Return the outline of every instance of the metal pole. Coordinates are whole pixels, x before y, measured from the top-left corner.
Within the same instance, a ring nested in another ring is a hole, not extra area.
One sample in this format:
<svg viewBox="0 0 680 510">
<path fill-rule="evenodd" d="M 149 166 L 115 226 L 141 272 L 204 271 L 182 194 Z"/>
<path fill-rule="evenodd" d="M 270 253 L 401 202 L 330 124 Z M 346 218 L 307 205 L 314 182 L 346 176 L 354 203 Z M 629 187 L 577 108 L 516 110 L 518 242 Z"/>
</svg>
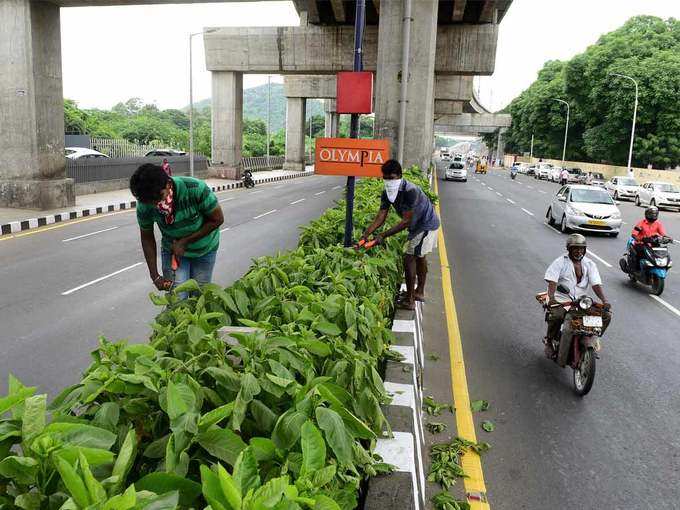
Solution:
<svg viewBox="0 0 680 510">
<path fill-rule="evenodd" d="M 634 142 L 634 138 L 636 121 L 636 116 L 638 104 L 638 83 L 635 79 L 630 76 L 617 73 L 611 73 L 611 75 L 624 78 L 632 81 L 635 87 L 635 99 L 630 141 L 628 160 L 628 175 L 633 177 L 632 164 L 632 154 Z"/>
<path fill-rule="evenodd" d="M 311 162 L 312 154 L 312 139 L 313 129 L 312 131 L 313 116 L 310 107 L 310 115 L 309 124 L 310 122 L 309 131 L 310 141 L 309 154 L 309 158 Z"/>
<path fill-rule="evenodd" d="M 192 178 L 194 175 L 194 164 L 193 119 L 193 70 L 192 47 L 192 39 L 195 34 L 189 34 L 189 94 L 190 98 L 189 113 L 189 173 Z"/>
<path fill-rule="evenodd" d="M 565 156 L 566 152 L 566 148 L 568 132 L 570 112 L 570 107 L 569 103 L 563 100 L 554 98 L 552 100 L 565 104 L 567 107 L 567 112 L 565 128 L 564 142 L 563 147 L 562 162 L 561 164 L 563 170 L 564 168 Z"/>
<path fill-rule="evenodd" d="M 266 148 L 266 155 L 267 169 L 270 165 L 270 114 L 271 92 L 271 75 L 268 75 L 268 90 L 267 113 L 267 125 Z"/>
<path fill-rule="evenodd" d="M 404 14 L 402 26 L 402 38 L 403 42 L 402 53 L 400 104 L 397 149 L 397 160 L 403 165 L 403 159 L 405 140 L 405 131 L 408 96 L 409 63 L 411 22 L 413 21 L 411 15 L 411 9 L 412 5 L 411 0 L 404 0 Z"/>
<path fill-rule="evenodd" d="M 531 137 L 530 154 L 530 159 L 533 158 L 533 154 L 534 140 L 534 136 L 533 132 Z"/>
<path fill-rule="evenodd" d="M 356 0 L 355 19 L 354 56 L 353 71 L 362 71 L 363 67 L 363 51 L 362 47 L 363 43 L 363 36 L 365 25 L 365 0 Z M 353 239 L 353 211 L 355 180 L 355 176 L 348 176 L 346 188 L 346 216 L 344 238 L 344 246 L 348 247 L 352 246 Z M 359 114 L 352 114 L 350 124 L 350 138 L 358 138 L 359 132 Z"/>
</svg>

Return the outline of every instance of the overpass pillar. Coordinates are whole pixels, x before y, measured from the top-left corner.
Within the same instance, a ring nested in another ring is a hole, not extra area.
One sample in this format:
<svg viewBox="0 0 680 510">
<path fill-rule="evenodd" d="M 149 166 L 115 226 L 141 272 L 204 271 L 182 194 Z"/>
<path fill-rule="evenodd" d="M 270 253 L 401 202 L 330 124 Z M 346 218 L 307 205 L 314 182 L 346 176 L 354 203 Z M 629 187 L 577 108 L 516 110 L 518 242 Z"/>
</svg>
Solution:
<svg viewBox="0 0 680 510">
<path fill-rule="evenodd" d="M 339 115 L 336 110 L 336 101 L 331 99 L 327 99 L 324 101 L 325 115 L 325 137 L 337 137 L 339 129 Z"/>
<path fill-rule="evenodd" d="M 287 97 L 286 118 L 285 149 L 285 155 L 284 170 L 304 171 L 305 167 L 305 130 L 306 102 L 306 98 L 291 97 Z"/>
<path fill-rule="evenodd" d="M 212 71 L 212 164 L 222 166 L 239 171 L 242 157 L 242 130 L 243 108 L 243 76 L 241 72 Z"/>
<path fill-rule="evenodd" d="M 59 6 L 47 2 L 23 0 L 5 0 L 0 3 L 0 207 L 48 209 L 75 205 L 75 189 L 73 179 L 66 178 L 66 161 L 64 155 L 64 120 L 61 60 L 60 13 Z"/>
<path fill-rule="evenodd" d="M 433 127 L 436 41 L 438 0 L 420 0 L 413 2 L 409 59 L 409 77 L 402 77 L 401 63 L 403 43 L 402 36 L 403 2 L 397 1 L 381 2 L 380 9 L 376 83 L 375 138 L 389 138 L 392 148 L 392 155 L 396 157 L 399 120 L 401 80 L 408 79 L 408 99 L 405 131 L 404 166 L 416 164 L 426 167 L 430 164 L 433 144 Z"/>
<path fill-rule="evenodd" d="M 496 154 L 496 158 L 499 163 L 498 164 L 502 167 L 504 159 L 505 143 L 505 136 L 506 128 L 499 128 L 498 132 L 497 147 Z"/>
</svg>

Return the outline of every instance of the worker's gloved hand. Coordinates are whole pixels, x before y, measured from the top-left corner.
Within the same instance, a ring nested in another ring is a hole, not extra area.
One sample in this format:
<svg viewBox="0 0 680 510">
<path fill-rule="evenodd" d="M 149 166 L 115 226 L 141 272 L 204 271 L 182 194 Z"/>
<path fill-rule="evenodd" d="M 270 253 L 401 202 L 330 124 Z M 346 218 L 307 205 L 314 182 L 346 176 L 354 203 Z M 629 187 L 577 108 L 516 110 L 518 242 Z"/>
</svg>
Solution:
<svg viewBox="0 0 680 510">
<path fill-rule="evenodd" d="M 153 282 L 156 288 L 160 291 L 167 291 L 171 289 L 173 283 L 171 280 L 165 279 L 162 275 L 158 275 L 154 280 L 153 278 Z"/>
<path fill-rule="evenodd" d="M 180 239 L 178 240 L 174 240 L 172 244 L 172 252 L 178 259 L 184 256 L 184 255 L 186 248 L 186 243 L 184 240 Z"/>
<path fill-rule="evenodd" d="M 374 241 L 376 246 L 383 244 L 384 240 L 383 236 L 379 234 L 373 238 L 373 242 Z"/>
</svg>

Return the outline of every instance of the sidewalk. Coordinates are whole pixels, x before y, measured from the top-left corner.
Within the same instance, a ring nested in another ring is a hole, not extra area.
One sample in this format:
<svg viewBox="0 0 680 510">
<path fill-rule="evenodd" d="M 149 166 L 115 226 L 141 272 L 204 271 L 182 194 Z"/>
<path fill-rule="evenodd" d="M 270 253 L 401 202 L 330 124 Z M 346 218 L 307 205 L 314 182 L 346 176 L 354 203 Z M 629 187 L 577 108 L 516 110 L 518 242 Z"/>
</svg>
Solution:
<svg viewBox="0 0 680 510">
<path fill-rule="evenodd" d="M 136 207 L 136 202 L 129 189 L 76 196 L 76 206 L 70 208 L 47 210 L 39 210 L 4 208 L 0 208 L 0 235 L 5 235 L 63 221 Z M 257 184 L 313 175 L 313 166 L 307 166 L 305 172 L 298 172 L 279 170 L 254 172 L 253 177 Z M 207 179 L 206 182 L 214 192 L 243 187 L 241 180 L 215 179 Z"/>
</svg>

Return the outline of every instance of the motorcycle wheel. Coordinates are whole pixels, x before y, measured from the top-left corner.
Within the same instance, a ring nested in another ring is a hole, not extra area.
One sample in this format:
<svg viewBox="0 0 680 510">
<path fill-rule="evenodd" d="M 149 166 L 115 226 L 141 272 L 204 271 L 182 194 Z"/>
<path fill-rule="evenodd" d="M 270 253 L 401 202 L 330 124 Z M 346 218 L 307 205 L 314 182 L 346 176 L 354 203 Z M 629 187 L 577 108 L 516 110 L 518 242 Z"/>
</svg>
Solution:
<svg viewBox="0 0 680 510">
<path fill-rule="evenodd" d="M 589 393 L 593 385 L 596 371 L 596 357 L 593 348 L 588 348 L 583 354 L 578 368 L 573 370 L 574 389 L 577 395 L 584 396 Z"/>
<path fill-rule="evenodd" d="M 655 296 L 660 296 L 664 290 L 665 280 L 664 278 L 660 278 L 657 276 L 653 276 L 652 279 L 651 290 L 652 294 L 657 295 Z"/>
</svg>

